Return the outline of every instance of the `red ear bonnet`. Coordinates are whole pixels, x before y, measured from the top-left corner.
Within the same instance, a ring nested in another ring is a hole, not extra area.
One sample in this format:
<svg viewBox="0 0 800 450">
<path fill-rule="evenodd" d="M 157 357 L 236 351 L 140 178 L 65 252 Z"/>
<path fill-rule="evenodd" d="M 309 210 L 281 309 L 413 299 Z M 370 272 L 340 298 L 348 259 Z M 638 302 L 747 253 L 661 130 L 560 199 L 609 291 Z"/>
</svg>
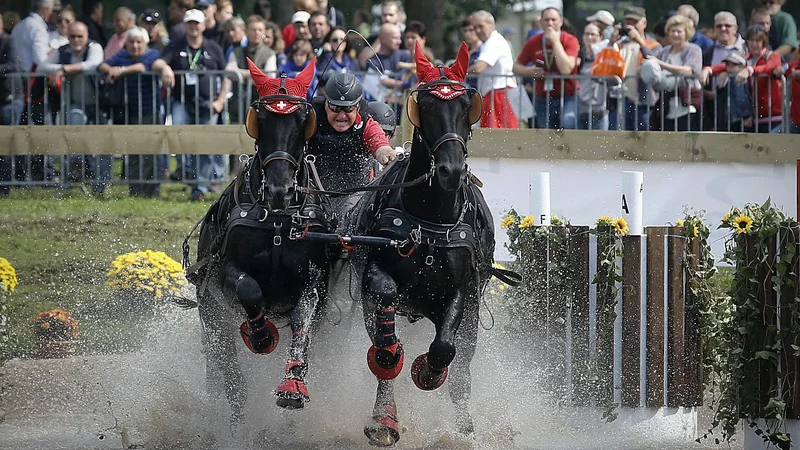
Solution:
<svg viewBox="0 0 800 450">
<path fill-rule="evenodd" d="M 246 58 L 251 76 L 260 96 L 273 95 L 288 95 L 305 98 L 314 75 L 315 71 L 316 58 L 313 58 L 309 64 L 293 79 L 286 78 L 283 92 L 281 89 L 281 78 L 272 78 L 266 75 L 248 58 Z"/>
</svg>

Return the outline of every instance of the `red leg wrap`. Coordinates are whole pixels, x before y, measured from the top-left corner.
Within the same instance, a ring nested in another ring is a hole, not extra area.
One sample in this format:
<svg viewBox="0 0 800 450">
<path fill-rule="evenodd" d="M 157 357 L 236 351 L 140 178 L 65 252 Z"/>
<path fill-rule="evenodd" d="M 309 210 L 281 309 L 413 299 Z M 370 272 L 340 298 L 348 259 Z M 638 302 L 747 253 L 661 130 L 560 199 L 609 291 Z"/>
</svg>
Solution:
<svg viewBox="0 0 800 450">
<path fill-rule="evenodd" d="M 404 360 L 404 351 L 401 343 L 399 341 L 387 347 L 381 348 L 372 345 L 368 351 L 367 360 L 369 369 L 377 377 L 384 380 L 390 380 L 396 378 L 400 373 L 402 369 Z"/>
<path fill-rule="evenodd" d="M 305 382 L 304 381 L 291 378 L 288 378 L 283 380 L 281 384 L 275 390 L 275 395 L 280 398 L 286 398 L 299 400 L 301 399 L 305 402 L 310 400 Z"/>
<path fill-rule="evenodd" d="M 395 407 L 391 405 L 381 405 L 373 410 L 372 424 L 365 427 L 364 431 L 366 436 L 370 439 L 370 443 L 377 446 L 387 447 L 392 446 L 399 441 L 400 437 L 397 415 Z"/>
<path fill-rule="evenodd" d="M 246 320 L 240 327 L 240 332 L 243 340 L 248 349 L 257 354 L 268 354 L 275 350 L 278 344 L 279 338 L 279 334 L 277 329 L 274 324 L 267 320 L 261 328 L 253 330 L 250 329 L 249 323 Z"/>
<path fill-rule="evenodd" d="M 414 361 L 411 368 L 411 376 L 414 383 L 420 390 L 431 391 L 437 389 L 443 385 L 447 378 L 448 370 L 447 366 L 441 374 L 433 373 L 428 364 L 427 353 L 418 356 Z"/>
</svg>

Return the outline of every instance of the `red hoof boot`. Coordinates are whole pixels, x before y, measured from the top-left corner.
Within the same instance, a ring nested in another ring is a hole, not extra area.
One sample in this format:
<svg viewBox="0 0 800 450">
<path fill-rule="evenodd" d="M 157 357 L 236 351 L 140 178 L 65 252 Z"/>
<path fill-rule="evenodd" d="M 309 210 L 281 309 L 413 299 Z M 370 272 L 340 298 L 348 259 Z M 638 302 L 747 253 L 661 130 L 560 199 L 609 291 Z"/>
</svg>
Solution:
<svg viewBox="0 0 800 450">
<path fill-rule="evenodd" d="M 395 407 L 390 405 L 382 405 L 373 411 L 372 423 L 368 425 L 364 428 L 364 434 L 368 437 L 370 444 L 381 447 L 388 447 L 392 446 L 398 442 L 400 437 L 398 422 Z"/>
<path fill-rule="evenodd" d="M 304 403 L 310 400 L 305 382 L 297 379 L 287 378 L 275 389 L 274 394 L 278 397 L 276 401 L 277 406 L 288 409 L 300 409 L 304 407 Z"/>
<path fill-rule="evenodd" d="M 446 366 L 443 371 L 439 373 L 435 371 L 429 366 L 428 361 L 427 353 L 418 356 L 414 361 L 411 368 L 411 376 L 414 383 L 420 390 L 431 391 L 437 389 L 443 385 L 447 378 L 448 370 Z"/>
<path fill-rule="evenodd" d="M 243 340 L 248 349 L 257 354 L 268 354 L 275 350 L 278 344 L 279 338 L 279 334 L 277 329 L 274 324 L 267 320 L 261 328 L 252 330 L 246 320 L 240 327 L 240 332 Z"/>
<path fill-rule="evenodd" d="M 368 367 L 375 376 L 383 380 L 391 380 L 397 377 L 400 373 L 402 369 L 404 360 L 404 353 L 402 345 L 399 341 L 387 347 L 379 348 L 373 345 L 368 351 L 367 357 Z"/>
</svg>

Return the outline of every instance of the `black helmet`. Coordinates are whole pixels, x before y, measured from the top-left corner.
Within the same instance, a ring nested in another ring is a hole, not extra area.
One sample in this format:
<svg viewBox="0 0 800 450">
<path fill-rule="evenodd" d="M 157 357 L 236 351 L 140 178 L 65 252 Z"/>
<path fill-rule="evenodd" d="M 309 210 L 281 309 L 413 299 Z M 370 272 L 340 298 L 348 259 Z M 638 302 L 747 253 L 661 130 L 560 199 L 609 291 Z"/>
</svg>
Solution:
<svg viewBox="0 0 800 450">
<path fill-rule="evenodd" d="M 380 126 L 386 133 L 394 133 L 396 126 L 396 114 L 392 107 L 385 103 L 380 101 L 374 101 L 369 103 L 369 109 L 370 115 Z"/>
<path fill-rule="evenodd" d="M 328 103 L 335 106 L 346 107 L 352 106 L 357 104 L 361 101 L 363 94 L 363 89 L 360 83 L 354 74 L 350 73 L 336 73 L 329 78 L 325 85 L 325 96 Z"/>
</svg>

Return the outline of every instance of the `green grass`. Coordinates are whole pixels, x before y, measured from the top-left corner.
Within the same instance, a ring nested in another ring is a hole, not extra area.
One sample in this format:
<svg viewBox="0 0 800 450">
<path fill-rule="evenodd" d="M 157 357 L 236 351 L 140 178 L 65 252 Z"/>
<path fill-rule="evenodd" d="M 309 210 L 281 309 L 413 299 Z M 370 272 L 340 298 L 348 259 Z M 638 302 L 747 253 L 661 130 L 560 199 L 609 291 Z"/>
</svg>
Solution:
<svg viewBox="0 0 800 450">
<path fill-rule="evenodd" d="M 79 320 L 81 328 L 78 345 L 78 352 L 113 351 L 128 345 L 142 332 L 138 318 L 120 310 L 120 298 L 105 286 L 105 275 L 112 260 L 120 254 L 147 249 L 163 251 L 176 260 L 181 261 L 181 244 L 184 237 L 209 207 L 211 203 L 191 203 L 181 185 L 166 185 L 162 185 L 162 199 L 140 199 L 127 197 L 127 186 L 112 186 L 103 198 L 88 198 L 78 189 L 67 190 L 60 198 L 54 198 L 53 191 L 42 189 L 14 190 L 8 199 L 0 199 L 0 255 L 10 261 L 17 271 L 19 285 L 6 302 L 9 338 L 7 342 L 0 342 L 0 362 L 12 357 L 29 355 L 34 344 L 30 325 L 32 318 L 39 312 L 56 307 L 67 309 Z"/>
</svg>

